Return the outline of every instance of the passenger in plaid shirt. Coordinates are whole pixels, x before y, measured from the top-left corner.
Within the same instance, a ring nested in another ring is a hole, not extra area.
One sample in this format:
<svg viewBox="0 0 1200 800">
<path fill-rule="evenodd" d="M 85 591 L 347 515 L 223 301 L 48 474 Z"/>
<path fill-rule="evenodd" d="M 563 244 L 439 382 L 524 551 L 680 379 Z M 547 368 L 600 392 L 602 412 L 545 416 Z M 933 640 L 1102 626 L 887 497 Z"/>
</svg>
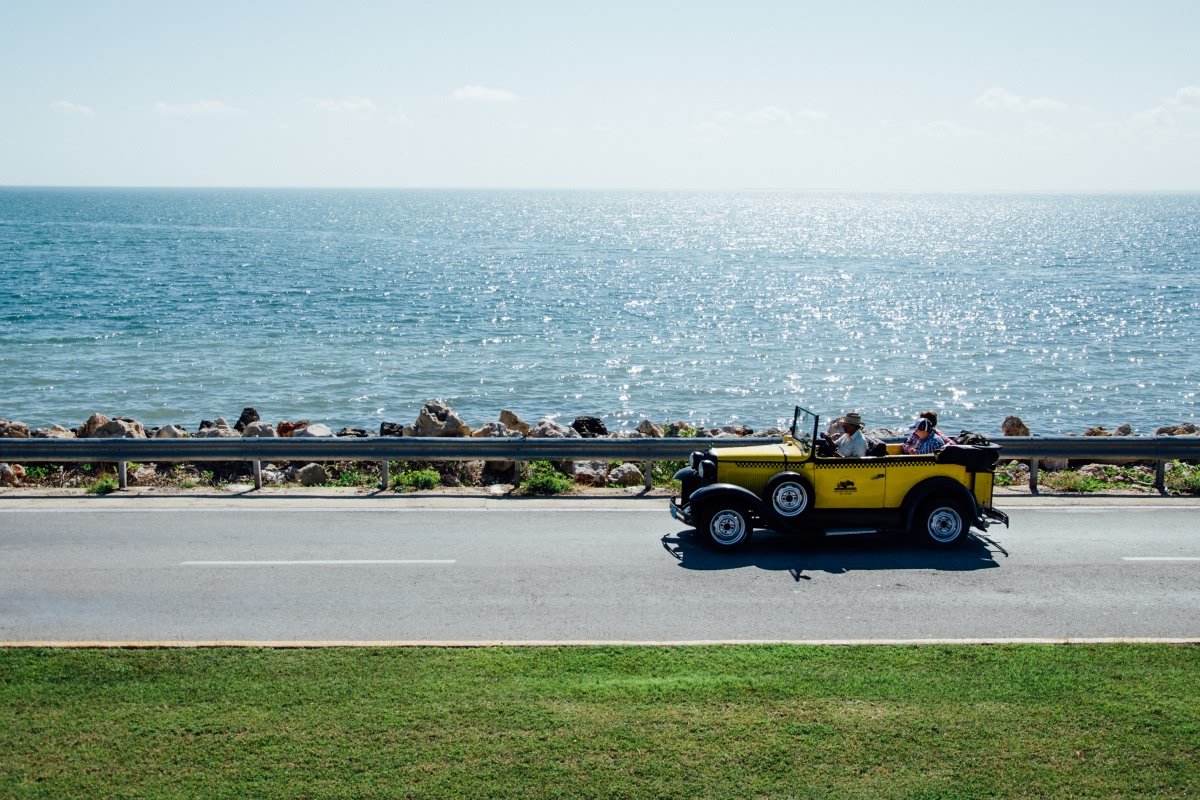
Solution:
<svg viewBox="0 0 1200 800">
<path fill-rule="evenodd" d="M 948 444 L 948 440 L 937 431 L 933 422 L 923 417 L 918 419 L 912 434 L 902 445 L 901 450 L 903 454 L 934 454 Z"/>
</svg>

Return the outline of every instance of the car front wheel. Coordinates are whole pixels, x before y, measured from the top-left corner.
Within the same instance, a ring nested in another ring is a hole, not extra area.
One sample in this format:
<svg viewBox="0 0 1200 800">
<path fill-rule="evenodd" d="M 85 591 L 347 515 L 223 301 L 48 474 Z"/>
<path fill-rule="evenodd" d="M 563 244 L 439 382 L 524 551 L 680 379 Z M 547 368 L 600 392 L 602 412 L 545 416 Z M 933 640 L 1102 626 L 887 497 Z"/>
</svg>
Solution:
<svg viewBox="0 0 1200 800">
<path fill-rule="evenodd" d="M 926 501 L 920 506 L 913 522 L 913 533 L 931 545 L 938 548 L 947 548 L 959 546 L 967 539 L 970 528 L 969 516 L 963 510 L 962 503 L 946 498 L 936 498 Z"/>
<path fill-rule="evenodd" d="M 750 540 L 753 531 L 748 514 L 743 509 L 732 507 L 722 507 L 707 513 L 699 520 L 698 531 L 714 546 L 720 549 L 730 550 L 742 547 Z"/>
</svg>

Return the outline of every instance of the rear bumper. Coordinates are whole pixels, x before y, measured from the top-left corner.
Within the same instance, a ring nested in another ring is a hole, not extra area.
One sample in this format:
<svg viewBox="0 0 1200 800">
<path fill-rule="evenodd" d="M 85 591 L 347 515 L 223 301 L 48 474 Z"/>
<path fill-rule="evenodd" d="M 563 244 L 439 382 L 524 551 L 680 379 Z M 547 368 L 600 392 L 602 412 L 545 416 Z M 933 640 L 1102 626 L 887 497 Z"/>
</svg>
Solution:
<svg viewBox="0 0 1200 800">
<path fill-rule="evenodd" d="M 687 525 L 693 525 L 690 512 L 691 511 L 690 504 L 682 504 L 677 498 L 672 497 L 670 501 L 670 511 L 672 518 L 677 520 Z"/>
<path fill-rule="evenodd" d="M 997 522 L 1002 522 L 1007 529 L 1009 526 L 1009 518 L 1006 514 L 991 507 L 980 508 L 982 527 L 986 530 L 989 520 Z"/>
</svg>

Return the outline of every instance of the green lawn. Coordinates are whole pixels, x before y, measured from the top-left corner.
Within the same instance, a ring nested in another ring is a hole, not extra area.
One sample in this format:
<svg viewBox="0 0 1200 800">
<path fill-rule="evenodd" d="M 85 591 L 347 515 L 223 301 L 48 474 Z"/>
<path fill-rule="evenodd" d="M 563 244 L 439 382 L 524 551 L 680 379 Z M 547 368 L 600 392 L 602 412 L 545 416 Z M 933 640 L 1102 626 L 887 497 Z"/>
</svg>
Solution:
<svg viewBox="0 0 1200 800">
<path fill-rule="evenodd" d="M 799 646 L 425 649 L 0 650 L 0 797 L 70 797 L 680 797 L 1200 797 L 1200 647 L 1157 645 L 1046 646 L 810 647 Z"/>
</svg>

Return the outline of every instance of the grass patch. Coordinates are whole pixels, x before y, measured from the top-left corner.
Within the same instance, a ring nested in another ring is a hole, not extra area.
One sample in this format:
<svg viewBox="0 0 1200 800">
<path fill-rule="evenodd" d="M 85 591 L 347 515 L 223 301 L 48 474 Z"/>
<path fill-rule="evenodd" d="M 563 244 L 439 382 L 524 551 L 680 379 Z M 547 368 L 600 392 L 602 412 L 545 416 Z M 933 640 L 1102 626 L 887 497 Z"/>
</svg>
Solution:
<svg viewBox="0 0 1200 800">
<path fill-rule="evenodd" d="M 87 486 L 87 492 L 91 494 L 100 495 L 104 495 L 116 491 L 119 487 L 118 481 L 112 476 L 105 475 L 99 478 Z"/>
<path fill-rule="evenodd" d="M 1200 794 L 1200 647 L 1154 645 L 1034 646 L 822 647 L 786 646 L 615 648 L 233 650 L 0 650 L 0 794 L 6 797 L 613 797 L 631 798 L 858 797 L 1185 797 Z"/>
<path fill-rule="evenodd" d="M 522 481 L 522 488 L 526 493 L 541 495 L 553 495 L 565 493 L 573 487 L 573 479 L 557 471 L 549 461 L 535 461 L 530 463 L 529 476 Z"/>
<path fill-rule="evenodd" d="M 406 470 L 399 473 L 396 480 L 395 491 L 429 490 L 439 485 L 441 477 L 437 471 L 431 468 Z"/>
<path fill-rule="evenodd" d="M 1168 491 L 1184 494 L 1200 494 L 1200 468 L 1199 466 L 1176 461 L 1169 464 L 1165 477 L 1165 485 Z"/>
<path fill-rule="evenodd" d="M 675 492 L 681 491 L 681 482 L 674 479 L 674 474 L 690 464 L 686 461 L 678 460 L 669 460 L 665 461 L 654 462 L 652 473 L 652 486 L 669 489 Z"/>
<path fill-rule="evenodd" d="M 1110 484 L 1102 480 L 1084 475 L 1074 471 L 1046 472 L 1039 480 L 1043 486 L 1061 492 L 1087 493 L 1101 491 L 1110 488 Z"/>
</svg>

